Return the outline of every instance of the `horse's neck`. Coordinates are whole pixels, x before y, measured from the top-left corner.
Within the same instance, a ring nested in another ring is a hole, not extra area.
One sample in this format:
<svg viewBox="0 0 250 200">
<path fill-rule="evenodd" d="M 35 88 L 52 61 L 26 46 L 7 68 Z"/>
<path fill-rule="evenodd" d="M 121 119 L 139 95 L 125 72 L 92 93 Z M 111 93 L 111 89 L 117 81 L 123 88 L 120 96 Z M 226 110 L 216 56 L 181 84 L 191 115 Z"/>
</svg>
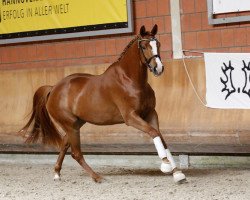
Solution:
<svg viewBox="0 0 250 200">
<path fill-rule="evenodd" d="M 137 45 L 137 41 L 135 41 L 131 46 L 131 47 L 127 49 L 127 51 L 120 61 L 118 61 L 118 64 L 129 78 L 139 85 L 143 86 L 148 83 L 147 82 L 148 77 L 147 76 L 147 67 L 145 67 L 142 63 L 140 59 L 140 51 Z"/>
</svg>

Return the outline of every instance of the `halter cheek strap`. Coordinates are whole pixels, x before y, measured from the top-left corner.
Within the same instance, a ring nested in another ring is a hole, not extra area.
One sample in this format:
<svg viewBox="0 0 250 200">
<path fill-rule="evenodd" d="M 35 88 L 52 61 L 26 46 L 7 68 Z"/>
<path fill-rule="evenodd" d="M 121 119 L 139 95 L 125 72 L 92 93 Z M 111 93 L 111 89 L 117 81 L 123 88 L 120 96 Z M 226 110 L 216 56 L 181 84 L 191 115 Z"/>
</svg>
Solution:
<svg viewBox="0 0 250 200">
<path fill-rule="evenodd" d="M 148 59 L 145 57 L 144 52 L 143 55 L 146 62 L 145 64 L 147 65 L 151 72 L 152 72 L 156 71 L 156 67 L 158 66 L 154 66 L 154 68 L 150 63 L 153 58 L 157 58 L 157 57 L 161 60 L 160 56 L 158 55 L 154 55 Z"/>
</svg>

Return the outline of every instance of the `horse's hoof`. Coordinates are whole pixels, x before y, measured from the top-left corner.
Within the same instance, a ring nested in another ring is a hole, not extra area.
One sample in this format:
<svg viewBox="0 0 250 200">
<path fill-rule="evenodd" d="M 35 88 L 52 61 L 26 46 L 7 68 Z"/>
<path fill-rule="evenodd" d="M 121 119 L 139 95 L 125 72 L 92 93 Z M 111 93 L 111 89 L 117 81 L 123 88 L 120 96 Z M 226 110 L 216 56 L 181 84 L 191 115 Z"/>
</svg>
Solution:
<svg viewBox="0 0 250 200">
<path fill-rule="evenodd" d="M 161 164 L 161 168 L 160 168 L 163 173 L 171 174 L 169 173 L 171 173 L 173 169 L 169 161 L 169 163 L 162 162 Z"/>
<path fill-rule="evenodd" d="M 180 171 L 175 172 L 173 174 L 173 178 L 175 183 L 179 183 L 180 184 L 186 182 L 186 176 Z"/>
<path fill-rule="evenodd" d="M 56 173 L 53 179 L 55 180 L 53 181 L 60 181 L 61 179 L 59 175 L 59 174 Z"/>
<path fill-rule="evenodd" d="M 98 175 L 91 178 L 97 183 L 101 183 L 103 179 L 101 176 Z"/>
</svg>

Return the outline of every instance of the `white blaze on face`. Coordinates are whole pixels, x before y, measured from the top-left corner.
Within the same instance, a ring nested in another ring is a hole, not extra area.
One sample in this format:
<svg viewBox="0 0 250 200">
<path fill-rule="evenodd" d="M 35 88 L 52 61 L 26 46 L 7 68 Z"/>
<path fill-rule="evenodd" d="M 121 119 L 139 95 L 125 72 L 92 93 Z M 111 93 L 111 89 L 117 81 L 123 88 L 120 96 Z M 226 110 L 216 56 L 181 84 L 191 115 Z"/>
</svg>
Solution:
<svg viewBox="0 0 250 200">
<path fill-rule="evenodd" d="M 161 73 L 163 69 L 163 65 L 159 57 L 157 57 L 155 58 L 157 65 L 156 69 L 158 73 Z M 152 51 L 153 55 L 158 55 L 157 45 L 156 41 L 150 41 L 150 44 L 152 48 Z"/>
</svg>

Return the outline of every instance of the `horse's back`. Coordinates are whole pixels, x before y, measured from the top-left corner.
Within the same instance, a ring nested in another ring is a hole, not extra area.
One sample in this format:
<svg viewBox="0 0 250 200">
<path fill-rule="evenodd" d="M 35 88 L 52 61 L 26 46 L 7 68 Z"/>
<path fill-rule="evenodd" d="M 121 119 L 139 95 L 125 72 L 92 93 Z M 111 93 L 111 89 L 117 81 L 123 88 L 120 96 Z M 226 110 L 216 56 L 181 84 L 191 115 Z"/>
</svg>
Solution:
<svg viewBox="0 0 250 200">
<path fill-rule="evenodd" d="M 93 77 L 93 75 L 89 74 L 77 73 L 68 76 L 64 78 L 55 85 L 52 89 L 49 96 L 47 104 L 47 108 L 52 115 L 58 115 L 58 112 L 71 112 L 72 106 L 71 106 L 74 100 L 77 96 L 81 90 L 83 90 L 91 77 Z"/>
<path fill-rule="evenodd" d="M 48 107 L 52 107 L 50 112 L 61 110 L 58 112 L 66 112 L 73 116 L 81 119 L 84 121 L 89 122 L 95 124 L 107 124 L 120 123 L 122 122 L 122 118 L 119 111 L 116 106 L 110 98 L 110 93 L 109 89 L 105 85 L 105 81 L 102 76 L 98 75 L 82 74 L 73 74 L 66 77 L 62 80 L 56 85 L 54 87 L 49 98 Z"/>
<path fill-rule="evenodd" d="M 77 74 L 72 74 L 64 78 L 60 81 L 53 87 L 51 92 L 50 95 L 50 99 L 57 98 L 63 98 L 61 99 L 67 98 L 69 91 L 72 90 L 72 87 L 76 90 L 78 86 L 78 90 L 84 88 L 84 87 L 89 80 L 90 79 L 93 77 L 94 77 L 94 75 L 81 73 L 75 73 Z"/>
</svg>

